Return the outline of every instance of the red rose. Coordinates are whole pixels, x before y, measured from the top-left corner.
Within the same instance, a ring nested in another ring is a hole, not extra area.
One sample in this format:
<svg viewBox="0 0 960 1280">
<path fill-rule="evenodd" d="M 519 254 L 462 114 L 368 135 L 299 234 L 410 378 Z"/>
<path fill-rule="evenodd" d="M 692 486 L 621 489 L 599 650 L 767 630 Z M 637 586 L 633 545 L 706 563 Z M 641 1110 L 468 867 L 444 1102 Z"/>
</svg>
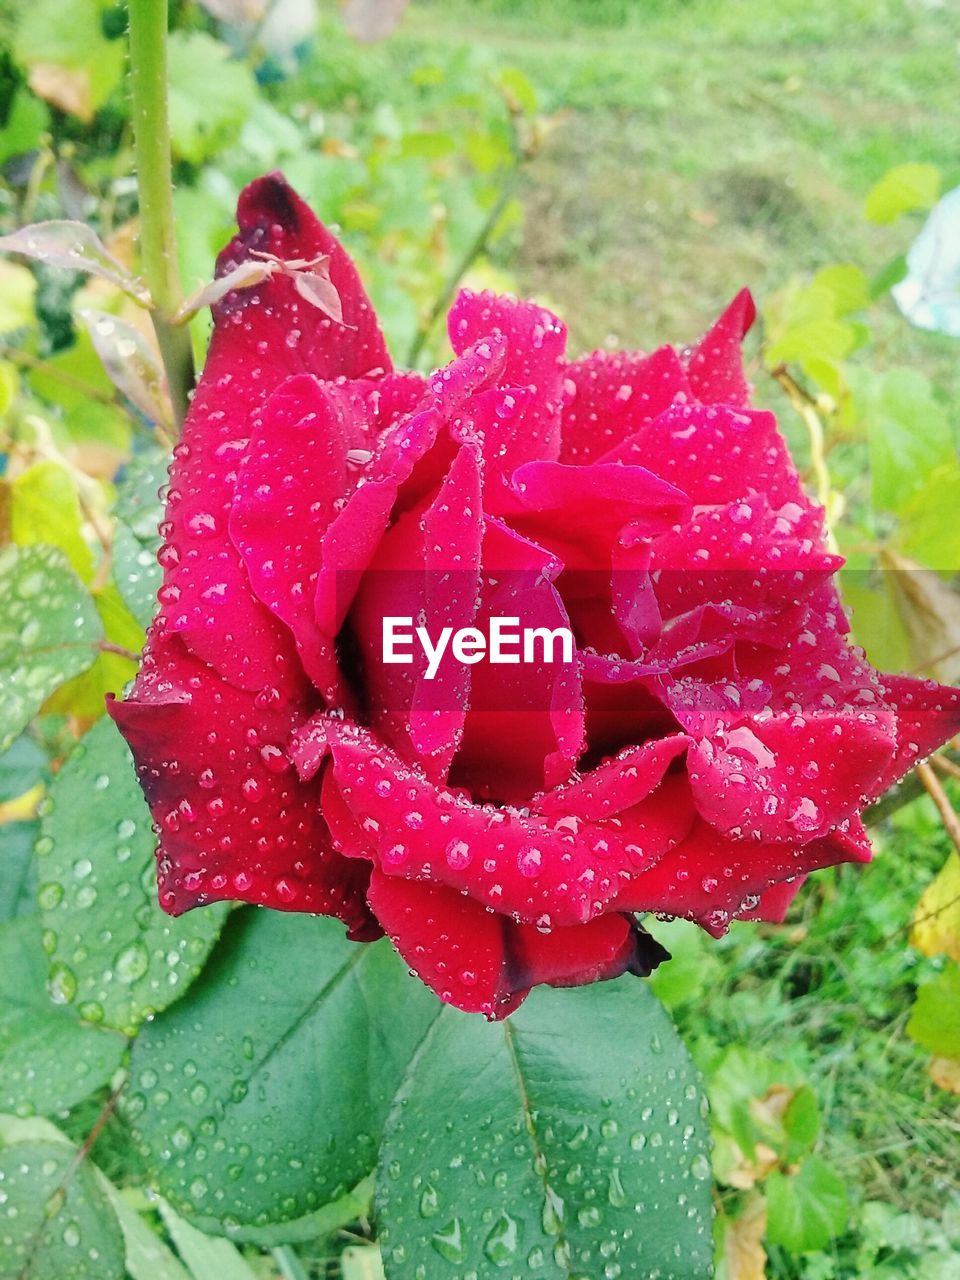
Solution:
<svg viewBox="0 0 960 1280">
<path fill-rule="evenodd" d="M 110 711 L 132 748 L 157 827 L 160 903 L 172 914 L 220 898 L 339 916 L 359 941 L 387 934 L 410 965 L 446 1002 L 499 1017 L 513 1010 L 534 983 L 573 984 L 649 969 L 666 953 L 635 923 L 634 911 L 689 917 L 719 935 L 735 917 L 779 918 L 809 870 L 870 856 L 859 810 L 960 727 L 960 695 L 929 682 L 879 675 L 852 644 L 831 576 L 842 561 L 824 548 L 821 512 L 805 496 L 771 413 L 750 409 L 738 348 L 755 310 L 742 292 L 703 340 L 686 352 L 599 354 L 567 364 L 564 325 L 542 307 L 463 291 L 448 318 L 456 360 L 429 378 L 394 371 L 369 301 L 345 252 L 277 175 L 247 187 L 238 205 L 239 234 L 219 258 L 219 275 L 262 253 L 291 264 L 258 286 L 229 292 L 217 306 L 210 353 L 169 477 L 159 609 L 132 694 Z M 420 651 L 404 666 L 382 661 L 384 617 L 420 619 L 430 636 L 512 615 L 525 627 L 569 628 L 578 646 L 572 661 L 505 666 L 442 657 L 432 680 Z M 330 284 L 313 290 L 297 269 L 325 255 Z"/>
</svg>

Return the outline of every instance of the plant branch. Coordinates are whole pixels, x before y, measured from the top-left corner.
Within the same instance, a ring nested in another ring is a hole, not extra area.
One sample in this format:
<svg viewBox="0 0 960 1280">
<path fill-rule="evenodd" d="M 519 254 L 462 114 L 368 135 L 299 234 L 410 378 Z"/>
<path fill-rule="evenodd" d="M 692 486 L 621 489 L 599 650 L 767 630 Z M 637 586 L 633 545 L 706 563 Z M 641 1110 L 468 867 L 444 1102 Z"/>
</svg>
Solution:
<svg viewBox="0 0 960 1280">
<path fill-rule="evenodd" d="M 138 181 L 142 270 L 153 301 L 152 318 L 166 374 L 177 427 L 181 427 L 186 414 L 194 378 L 192 347 L 189 330 L 170 323 L 182 299 L 174 224 L 167 82 L 167 46 L 168 0 L 129 0 L 130 75 L 133 112 L 134 149 Z"/>
</svg>

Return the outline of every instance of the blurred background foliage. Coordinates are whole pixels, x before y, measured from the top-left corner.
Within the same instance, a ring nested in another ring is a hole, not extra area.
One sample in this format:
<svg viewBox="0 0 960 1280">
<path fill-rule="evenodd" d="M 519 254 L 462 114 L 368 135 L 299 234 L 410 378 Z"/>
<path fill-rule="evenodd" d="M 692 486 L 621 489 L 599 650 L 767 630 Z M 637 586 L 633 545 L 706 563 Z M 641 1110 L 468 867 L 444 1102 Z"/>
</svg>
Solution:
<svg viewBox="0 0 960 1280">
<path fill-rule="evenodd" d="M 941 0 L 464 0 L 313 2 L 309 0 L 173 0 L 171 100 L 179 240 L 187 292 L 209 279 L 243 183 L 279 166 L 356 255 L 399 363 L 444 359 L 443 304 L 460 279 L 540 297 L 568 320 L 573 350 L 692 341 L 743 283 L 754 289 L 762 317 L 746 348 L 758 404 L 774 408 L 850 567 L 843 584 L 857 636 L 879 665 L 959 679 L 960 613 L 952 583 L 960 560 L 957 338 L 911 327 L 890 299 L 910 246 L 938 198 L 960 181 L 957 133 L 959 11 Z M 0 952 L 0 1108 L 20 1118 L 0 1124 L 0 1147 L 27 1124 L 33 1140 L 85 1139 L 101 1115 L 91 1149 L 126 1234 L 132 1280 L 379 1275 L 367 1190 L 330 1217 L 316 1239 L 270 1249 L 211 1242 L 146 1193 L 138 1156 L 108 1103 L 119 1054 L 102 1022 L 128 1033 L 196 976 L 220 924 L 214 913 L 170 934 L 151 899 L 149 834 L 118 835 L 117 859 L 143 863 L 122 960 L 109 964 L 82 940 L 95 919 L 80 836 L 51 833 L 50 797 L 59 789 L 83 808 L 81 734 L 99 751 L 103 697 L 131 677 L 156 588 L 157 496 L 168 445 L 146 314 L 112 282 L 10 256 L 0 260 L 0 710 Z M 954 1280 L 960 1267 L 960 879 L 957 758 L 949 751 L 875 814 L 876 862 L 814 876 L 783 927 L 739 925 L 718 945 L 682 923 L 660 926 L 676 958 L 653 979 L 705 1074 L 712 1102 L 719 1275 L 727 1280 Z M 0 233 L 53 217 L 89 222 L 117 261 L 136 274 L 136 195 L 125 71 L 125 6 L 102 0 L 0 0 Z M 57 1075 L 64 1051 L 86 1066 L 79 1086 Z M 47 1040 L 31 1074 L 22 1068 L 38 1026 Z M 201 359 L 209 320 L 191 322 Z M 53 658 L 39 633 L 64 638 Z M 33 1021 L 19 1016 L 27 983 Z"/>
</svg>

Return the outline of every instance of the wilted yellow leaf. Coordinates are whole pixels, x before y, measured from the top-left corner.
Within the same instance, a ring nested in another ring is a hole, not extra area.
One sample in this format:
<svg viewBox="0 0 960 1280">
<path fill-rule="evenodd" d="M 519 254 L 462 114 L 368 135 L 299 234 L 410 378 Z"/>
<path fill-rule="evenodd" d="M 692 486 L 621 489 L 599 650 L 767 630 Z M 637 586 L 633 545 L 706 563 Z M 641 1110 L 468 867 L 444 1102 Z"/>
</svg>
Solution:
<svg viewBox="0 0 960 1280">
<path fill-rule="evenodd" d="M 917 670 L 949 684 L 960 680 L 960 595 L 948 585 L 936 571 L 922 567 L 916 562 L 886 548 L 880 557 L 886 573 L 885 579 L 908 637 L 913 664 Z"/>
<path fill-rule="evenodd" d="M 956 851 L 952 851 L 944 866 L 922 895 L 915 910 L 910 936 L 911 945 L 929 957 L 944 954 L 960 963 L 960 858 Z"/>
<path fill-rule="evenodd" d="M 29 86 L 38 97 L 87 123 L 92 120 L 94 112 L 92 85 L 88 71 L 81 67 L 67 67 L 53 63 L 38 62 L 30 68 L 28 76 Z"/>
<path fill-rule="evenodd" d="M 928 1073 L 935 1084 L 946 1091 L 960 1095 L 960 1060 L 946 1057 L 934 1057 L 927 1066 Z"/>
<path fill-rule="evenodd" d="M 729 1222 L 724 1237 L 724 1251 L 728 1280 L 765 1280 L 766 1255 L 762 1242 L 766 1227 L 767 1210 L 763 1196 L 756 1195 L 747 1202 L 740 1214 Z"/>
</svg>

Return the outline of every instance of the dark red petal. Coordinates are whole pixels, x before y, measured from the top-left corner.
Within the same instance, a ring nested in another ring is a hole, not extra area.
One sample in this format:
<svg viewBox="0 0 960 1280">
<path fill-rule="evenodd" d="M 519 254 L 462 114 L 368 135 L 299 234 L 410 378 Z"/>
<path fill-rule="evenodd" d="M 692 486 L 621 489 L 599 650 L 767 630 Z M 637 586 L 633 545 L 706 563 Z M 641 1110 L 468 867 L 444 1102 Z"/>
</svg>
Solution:
<svg viewBox="0 0 960 1280">
<path fill-rule="evenodd" d="M 534 304 L 487 292 L 477 293 L 464 289 L 459 294 L 448 315 L 448 331 L 454 351 L 459 355 L 473 345 L 489 337 L 506 340 L 506 360 L 497 380 L 502 388 L 530 388 L 535 400 L 524 416 L 523 457 L 558 458 L 560 447 L 560 408 L 562 392 L 562 360 L 566 339 L 566 328 L 554 314 Z"/>
<path fill-rule="evenodd" d="M 864 794 L 871 788 L 892 757 L 894 742 L 887 726 L 860 722 L 850 715 L 777 717 L 742 725 L 725 732 L 717 739 L 703 739 L 688 752 L 688 772 L 699 814 L 720 831 L 746 838 L 792 842 L 823 836 L 862 807 Z"/>
<path fill-rule="evenodd" d="M 234 396 L 240 383 L 254 402 L 259 402 L 290 373 L 309 372 L 322 379 L 358 378 L 385 374 L 393 368 L 376 316 L 352 260 L 338 241 L 277 172 L 252 181 L 240 194 L 237 210 L 239 233 L 220 254 L 217 266 L 218 277 L 264 252 L 286 262 L 326 256 L 330 280 L 339 295 L 343 313 L 341 325 L 301 297 L 291 276 L 278 274 L 259 287 L 232 291 L 215 307 L 217 357 L 227 358 L 233 374 L 231 385 Z"/>
<path fill-rule="evenodd" d="M 349 455 L 367 442 L 367 422 L 335 387 L 304 374 L 285 381 L 272 395 L 256 421 L 250 444 L 240 467 L 230 521 L 230 536 L 240 551 L 253 589 L 259 598 L 293 631 L 301 659 L 315 681 L 322 670 L 313 599 L 321 560 L 322 536 L 337 511 L 337 503 L 353 485 Z"/>
<path fill-rule="evenodd" d="M 598 460 L 640 429 L 643 424 L 658 416 L 679 398 L 693 399 L 685 368 L 675 350 L 668 345 L 647 356 L 637 353 L 610 353 L 598 351 L 583 359 L 564 366 L 561 462 L 582 465 Z"/>
<path fill-rule="evenodd" d="M 749 401 L 751 389 L 744 376 L 741 347 L 742 340 L 752 325 L 756 315 L 756 308 L 749 290 L 742 289 L 714 325 L 686 355 L 687 370 L 693 392 L 700 401 L 707 404 L 745 405 Z"/>
<path fill-rule="evenodd" d="M 620 813 L 647 798 L 661 783 L 670 764 L 687 749 L 690 739 L 684 734 L 675 734 L 637 746 L 627 747 L 575 781 L 536 797 L 531 804 L 532 812 L 551 817 L 573 814 L 582 821 L 598 821 Z"/>
<path fill-rule="evenodd" d="M 423 647 L 414 639 L 405 655 L 410 661 L 402 665 L 384 661 L 384 618 L 410 618 L 409 628 L 425 626 L 434 644 L 445 626 L 456 632 L 474 622 L 479 596 L 481 543 L 483 524 L 479 459 L 475 447 L 460 448 L 429 507 L 406 512 L 386 533 L 361 582 L 347 622 L 347 636 L 340 643 L 356 645 L 362 668 L 367 719 L 379 736 L 404 755 L 420 759 L 433 779 L 443 781 L 459 742 L 468 703 L 472 667 L 455 660 L 449 645 L 435 673 L 428 678 L 428 661 Z"/>
<path fill-rule="evenodd" d="M 895 754 L 884 774 L 870 789 L 870 799 L 875 799 L 891 786 L 914 765 L 960 732 L 960 690 L 927 680 L 898 675 L 884 675 L 880 677 L 884 701 L 895 710 L 897 718 L 897 738 Z"/>
<path fill-rule="evenodd" d="M 615 905 L 622 909 L 663 913 L 692 919 L 715 936 L 721 936 L 741 910 L 752 910 L 757 900 L 770 886 L 820 868 L 845 862 L 869 860 L 870 852 L 861 824 L 855 819 L 827 837 L 804 844 L 790 845 L 728 839 L 702 820 L 688 837 L 648 871 L 643 872 L 622 891 Z"/>
<path fill-rule="evenodd" d="M 108 709 L 132 749 L 140 780 L 159 831 L 158 868 L 161 906 L 173 915 L 216 900 L 241 900 L 283 909 L 337 915 L 356 930 L 369 921 L 364 898 L 368 868 L 344 860 L 333 849 L 320 809 L 318 787 L 300 783 L 286 750 L 288 736 L 300 713 L 296 706 L 231 686 L 189 652 L 177 636 L 151 641 L 131 699 L 109 702 Z"/>
<path fill-rule="evenodd" d="M 752 909 L 738 911 L 736 919 L 751 920 L 780 924 L 784 921 L 787 911 L 808 877 L 800 875 L 791 880 L 787 880 L 771 886 L 762 892 L 756 906 Z"/>
<path fill-rule="evenodd" d="M 627 972 L 646 977 L 664 960 L 669 958 L 669 953 L 628 915 L 620 913 L 604 914 L 583 925 L 543 932 L 530 925 L 505 924 L 505 933 L 510 985 L 523 990 L 542 983 L 558 987 L 570 987 L 616 978 Z"/>
<path fill-rule="evenodd" d="M 555 650 L 553 662 L 494 664 L 487 657 L 471 668 L 471 699 L 460 746 L 452 767 L 451 783 L 466 787 L 475 798 L 522 804 L 534 793 L 568 779 L 584 745 L 583 699 L 576 652 L 568 663 Z M 554 583 L 560 565 L 546 551 L 496 519 L 486 519 L 483 545 L 481 597 L 475 625 L 487 635 L 491 618 L 517 618 L 520 635 L 526 628 L 570 629 L 570 621 Z"/>
<path fill-rule="evenodd" d="M 239 466 L 253 428 L 251 422 L 275 387 L 292 373 L 309 372 L 323 378 L 350 377 L 389 370 L 390 361 L 369 302 L 349 256 L 277 174 L 257 180 L 242 193 L 238 207 L 239 234 L 222 253 L 217 268 L 222 275 L 260 250 L 284 259 L 328 255 L 331 280 L 341 295 L 345 324 L 339 325 L 299 296 L 291 279 L 278 273 L 259 287 L 231 292 L 214 308 L 215 326 L 206 363 L 172 465 L 161 560 L 164 569 L 160 616 L 167 631 L 181 633 L 190 649 L 235 684 L 251 689 L 284 685 L 285 670 L 298 666 L 291 637 L 254 596 L 227 527 Z"/>
<path fill-rule="evenodd" d="M 772 413 L 719 405 L 707 407 L 696 403 L 676 403 L 601 458 L 604 462 L 640 463 L 683 490 L 694 504 L 725 504 L 762 495 L 774 512 L 789 503 L 788 517 L 811 508 Z"/>
<path fill-rule="evenodd" d="M 627 525 L 635 536 L 666 532 L 689 506 L 684 493 L 643 466 L 598 463 L 580 467 L 545 461 L 527 463 L 515 470 L 511 486 L 523 513 L 511 522 L 574 565 L 584 554 L 607 570 L 611 567 L 611 547 Z"/>
<path fill-rule="evenodd" d="M 491 1017 L 503 1017 L 522 1002 L 527 990 L 512 992 L 505 988 L 503 918 L 451 889 L 430 883 L 398 879 L 375 870 L 371 877 L 368 893 L 369 905 L 406 963 L 442 1000 L 467 1012 L 479 1012 Z"/>
<path fill-rule="evenodd" d="M 328 727 L 334 760 L 334 776 L 357 823 L 375 837 L 377 863 L 386 874 L 405 879 L 428 879 L 462 892 L 498 912 L 545 926 L 582 923 L 594 916 L 619 889 L 631 860 L 609 856 L 603 831 L 591 828 L 579 839 L 558 821 L 554 828 L 517 810 L 475 805 L 461 795 L 433 785 L 364 732 L 331 720 Z"/>
</svg>

